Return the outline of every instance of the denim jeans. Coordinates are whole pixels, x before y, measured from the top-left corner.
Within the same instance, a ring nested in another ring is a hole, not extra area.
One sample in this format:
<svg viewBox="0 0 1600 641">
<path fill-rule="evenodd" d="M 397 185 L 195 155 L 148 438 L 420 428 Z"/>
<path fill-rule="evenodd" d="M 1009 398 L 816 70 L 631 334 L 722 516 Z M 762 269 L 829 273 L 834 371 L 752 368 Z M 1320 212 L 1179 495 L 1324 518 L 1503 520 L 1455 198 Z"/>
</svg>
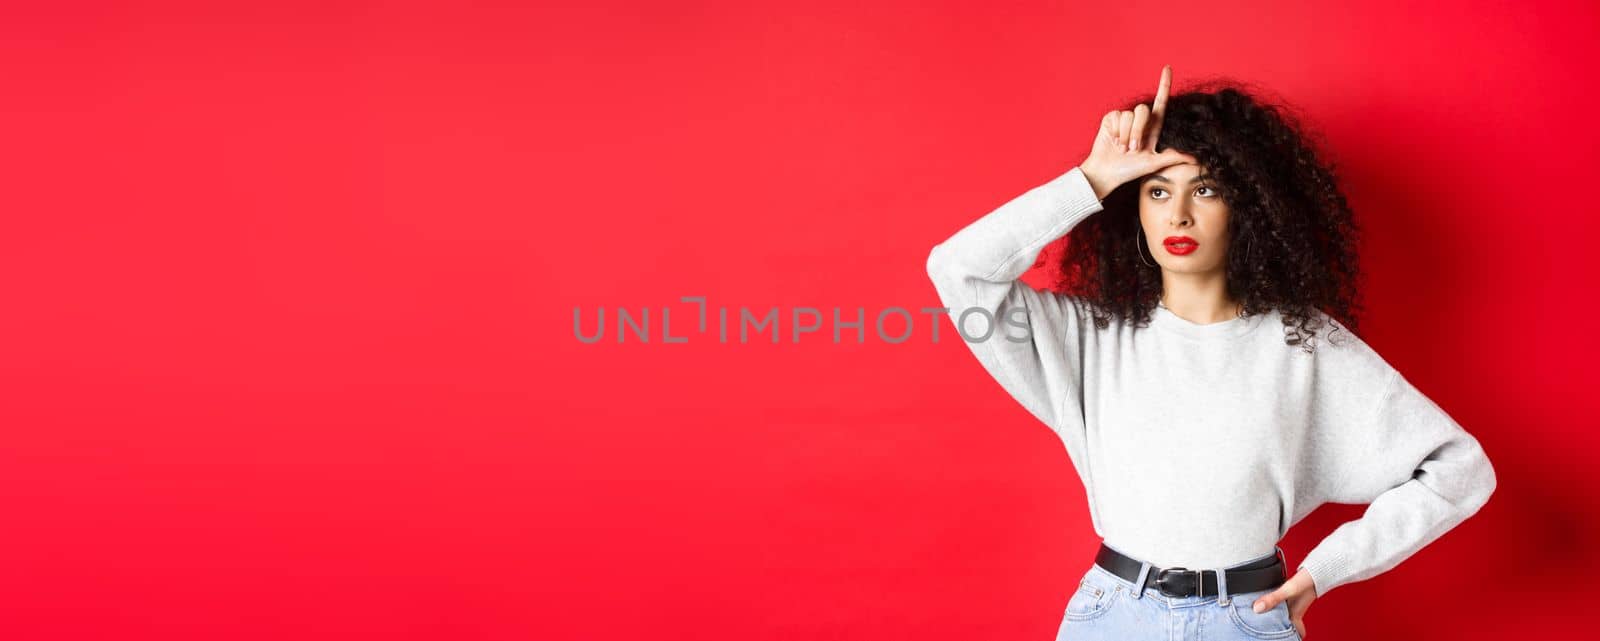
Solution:
<svg viewBox="0 0 1600 641">
<path fill-rule="evenodd" d="M 1056 641 L 1246 641 L 1265 640 L 1300 641 L 1300 635 L 1291 622 L 1287 600 L 1262 613 L 1253 612 L 1252 603 L 1273 589 L 1244 592 L 1227 592 L 1225 584 L 1217 586 L 1220 594 L 1201 597 L 1169 597 L 1152 585 L 1137 591 L 1135 582 L 1115 575 L 1092 563 L 1069 599 Z M 1277 550 L 1272 554 L 1237 564 L 1241 566 L 1276 556 Z"/>
</svg>

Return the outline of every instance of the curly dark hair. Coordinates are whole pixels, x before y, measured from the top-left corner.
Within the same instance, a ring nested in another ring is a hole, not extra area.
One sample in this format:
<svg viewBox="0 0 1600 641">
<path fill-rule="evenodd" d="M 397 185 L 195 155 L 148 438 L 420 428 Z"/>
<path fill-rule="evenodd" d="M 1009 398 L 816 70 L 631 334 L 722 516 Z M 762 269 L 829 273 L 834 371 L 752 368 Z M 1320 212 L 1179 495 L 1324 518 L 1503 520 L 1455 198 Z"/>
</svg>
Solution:
<svg viewBox="0 0 1600 641">
<path fill-rule="evenodd" d="M 1319 157 L 1312 144 L 1314 134 L 1281 99 L 1268 103 L 1255 97 L 1267 93 L 1232 80 L 1210 80 L 1187 92 L 1169 94 L 1165 118 L 1155 151 L 1173 147 L 1196 158 L 1213 179 L 1212 184 L 1229 208 L 1229 251 L 1224 272 L 1228 294 L 1241 302 L 1245 316 L 1279 310 L 1283 318 L 1286 343 L 1311 351 L 1327 317 L 1355 333 L 1359 302 L 1358 227 L 1330 163 Z M 1103 199 L 1103 212 L 1080 223 L 1068 236 L 1061 258 L 1057 290 L 1086 303 L 1097 326 L 1104 329 L 1112 316 L 1147 327 L 1162 288 L 1160 269 L 1134 238 L 1139 228 L 1139 179 L 1119 186 Z M 1152 94 L 1129 101 L 1123 109 L 1153 102 Z"/>
</svg>

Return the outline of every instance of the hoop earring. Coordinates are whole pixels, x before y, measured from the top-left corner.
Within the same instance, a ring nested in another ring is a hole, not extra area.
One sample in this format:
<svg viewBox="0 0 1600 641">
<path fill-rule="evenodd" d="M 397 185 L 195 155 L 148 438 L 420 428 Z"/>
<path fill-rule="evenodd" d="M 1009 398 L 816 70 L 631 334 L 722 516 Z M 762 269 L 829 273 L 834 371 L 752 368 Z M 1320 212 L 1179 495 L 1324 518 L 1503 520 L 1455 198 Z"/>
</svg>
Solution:
<svg viewBox="0 0 1600 641">
<path fill-rule="evenodd" d="M 1143 243 L 1140 239 L 1142 235 L 1142 228 L 1136 226 L 1136 250 L 1141 262 L 1148 266 L 1155 266 L 1155 264 L 1148 262 L 1144 257 Z"/>
<path fill-rule="evenodd" d="M 1247 247 L 1245 257 L 1243 261 L 1247 266 L 1253 262 L 1253 235 L 1247 242 Z M 1230 251 L 1230 258 L 1234 252 Z"/>
</svg>

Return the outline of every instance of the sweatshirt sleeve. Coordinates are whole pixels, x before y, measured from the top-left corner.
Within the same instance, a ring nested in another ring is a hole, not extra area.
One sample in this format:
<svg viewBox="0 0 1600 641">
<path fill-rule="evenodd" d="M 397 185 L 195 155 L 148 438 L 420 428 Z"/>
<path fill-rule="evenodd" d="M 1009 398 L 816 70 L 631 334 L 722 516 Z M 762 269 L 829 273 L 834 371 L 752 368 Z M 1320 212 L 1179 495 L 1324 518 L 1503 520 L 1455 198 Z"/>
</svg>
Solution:
<svg viewBox="0 0 1600 641">
<path fill-rule="evenodd" d="M 1083 315 L 1072 297 L 1036 290 L 1018 278 L 1033 265 L 1040 250 L 1103 207 L 1080 168 L 1075 168 L 1014 198 L 966 226 L 932 249 L 927 260 L 927 272 L 966 344 L 990 375 L 1030 413 L 1062 435 L 1074 463 L 1083 470 L 1083 419 L 1080 383 Z"/>
<path fill-rule="evenodd" d="M 1328 426 L 1325 431 L 1338 433 L 1338 441 L 1321 445 L 1327 456 L 1319 467 L 1329 479 L 1327 487 L 1331 502 L 1369 504 L 1360 518 L 1341 524 L 1310 551 L 1298 566 L 1310 574 L 1319 597 L 1340 586 L 1376 576 L 1391 569 L 1478 511 L 1497 487 L 1496 474 L 1480 443 L 1436 404 L 1397 371 L 1373 356 L 1382 369 L 1358 372 L 1382 383 L 1374 404 L 1362 406 L 1367 418 L 1354 424 Z"/>
</svg>

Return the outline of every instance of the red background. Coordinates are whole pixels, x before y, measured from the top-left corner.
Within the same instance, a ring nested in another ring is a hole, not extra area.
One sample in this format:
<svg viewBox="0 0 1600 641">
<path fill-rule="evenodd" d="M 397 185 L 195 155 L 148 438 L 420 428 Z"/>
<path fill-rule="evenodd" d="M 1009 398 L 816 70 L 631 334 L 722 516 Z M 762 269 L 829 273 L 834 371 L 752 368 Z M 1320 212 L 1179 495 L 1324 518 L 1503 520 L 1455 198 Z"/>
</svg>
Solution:
<svg viewBox="0 0 1600 641">
<path fill-rule="evenodd" d="M 1174 64 L 1176 88 L 1219 73 L 1269 87 L 1304 110 L 1324 135 L 1369 234 L 1367 340 L 1482 441 L 1499 471 L 1500 490 L 1479 514 L 1391 572 L 1319 598 L 1306 618 L 1310 639 L 1580 638 L 1588 625 L 1597 536 L 1594 289 L 1596 5 L 1584 2 L 1412 5 L 1346 1 L 1310 8 L 1213 2 L 796 3 L 316 4 L 246 6 L 37 3 L 0 14 L 6 232 L 0 235 L 4 390 L 0 410 L 0 636 L 9 639 L 1053 639 L 1067 596 L 1096 546 L 1081 487 L 1058 440 L 998 387 L 949 330 L 934 344 L 924 316 L 906 343 L 830 343 L 831 325 L 799 342 L 579 343 L 572 310 L 675 307 L 674 335 L 690 334 L 688 295 L 735 309 L 937 307 L 923 264 L 930 247 L 991 208 L 1077 164 L 1106 109 L 1155 87 L 1161 64 Z M 1329 505 L 1296 527 L 1283 544 L 1292 563 L 1361 507 Z"/>
</svg>

